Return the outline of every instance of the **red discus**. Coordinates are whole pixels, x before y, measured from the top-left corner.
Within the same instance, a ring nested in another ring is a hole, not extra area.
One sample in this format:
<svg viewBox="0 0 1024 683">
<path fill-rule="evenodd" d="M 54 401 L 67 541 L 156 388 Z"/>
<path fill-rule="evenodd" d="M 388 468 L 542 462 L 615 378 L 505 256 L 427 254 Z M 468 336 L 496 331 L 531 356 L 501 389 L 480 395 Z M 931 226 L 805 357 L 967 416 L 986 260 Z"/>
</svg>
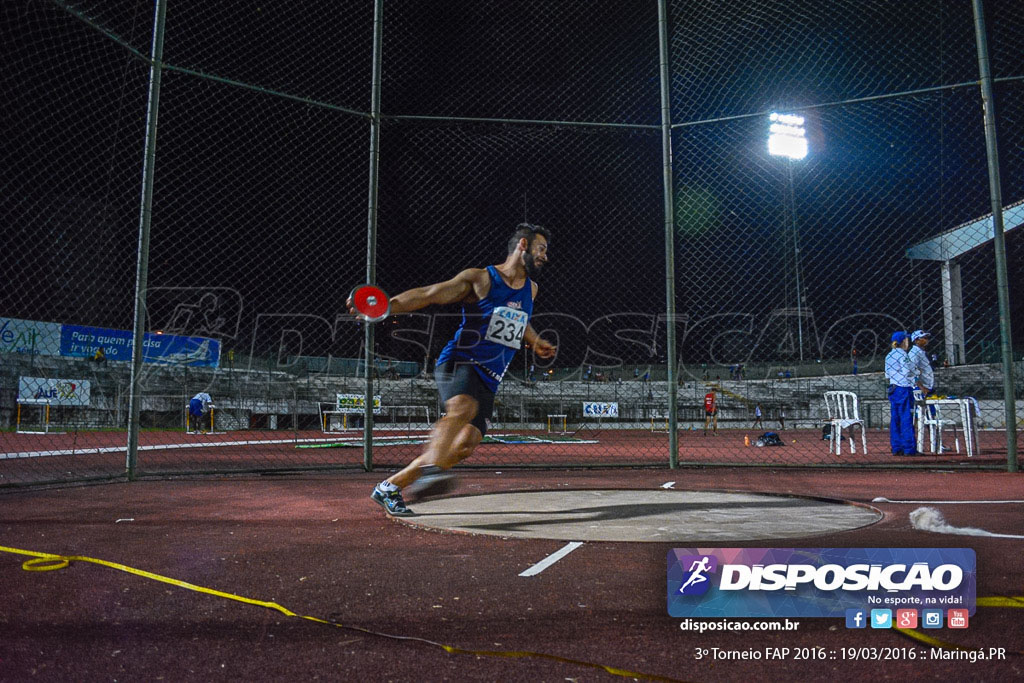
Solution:
<svg viewBox="0 0 1024 683">
<path fill-rule="evenodd" d="M 380 288 L 369 284 L 364 284 L 354 288 L 350 295 L 353 307 L 367 322 L 378 322 L 387 318 L 390 313 L 390 300 L 387 294 Z"/>
</svg>

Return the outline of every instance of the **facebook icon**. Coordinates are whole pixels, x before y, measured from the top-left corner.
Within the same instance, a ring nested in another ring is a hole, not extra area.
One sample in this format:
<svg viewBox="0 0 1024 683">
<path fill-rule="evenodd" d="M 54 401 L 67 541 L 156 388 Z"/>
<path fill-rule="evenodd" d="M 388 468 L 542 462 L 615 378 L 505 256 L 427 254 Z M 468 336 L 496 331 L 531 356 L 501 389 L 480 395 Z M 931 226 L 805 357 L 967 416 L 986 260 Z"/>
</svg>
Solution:
<svg viewBox="0 0 1024 683">
<path fill-rule="evenodd" d="M 866 628 L 867 622 L 867 614 L 865 609 L 846 609 L 846 628 Z"/>
</svg>

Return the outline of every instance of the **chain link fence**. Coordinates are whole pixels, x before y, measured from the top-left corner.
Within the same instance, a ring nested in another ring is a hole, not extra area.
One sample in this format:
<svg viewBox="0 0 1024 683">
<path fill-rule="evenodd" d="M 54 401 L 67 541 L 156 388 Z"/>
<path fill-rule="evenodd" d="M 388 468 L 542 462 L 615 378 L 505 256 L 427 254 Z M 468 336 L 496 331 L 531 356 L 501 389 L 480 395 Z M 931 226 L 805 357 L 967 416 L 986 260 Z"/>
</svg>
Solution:
<svg viewBox="0 0 1024 683">
<path fill-rule="evenodd" d="M 381 112 L 373 112 L 374 6 L 366 2 L 309 8 L 167 2 L 144 310 L 143 362 L 135 382 L 139 432 L 136 475 L 402 466 L 418 454 L 443 408 L 432 380 L 433 362 L 462 319 L 458 306 L 394 316 L 377 325 L 368 365 L 362 325 L 343 311 L 348 291 L 366 278 L 368 193 L 375 193 L 376 281 L 392 294 L 505 260 L 508 237 L 521 221 L 553 231 L 532 325 L 560 348 L 552 361 L 517 353 L 498 392 L 489 436 L 465 466 L 753 465 L 1007 467 L 1006 385 L 1022 397 L 1021 350 L 1009 379 L 1002 365 L 998 287 L 974 18 L 969 3 L 934 0 L 909 8 L 878 0 L 828 5 L 798 0 L 715 6 L 684 0 L 666 2 L 672 169 L 670 243 L 665 235 L 658 2 L 383 3 L 381 42 Z M 2 7 L 7 101 L 0 197 L 7 287 L 0 291 L 0 486 L 124 477 L 131 424 L 132 343 L 154 3 L 23 0 Z M 989 2 L 987 20 L 998 127 L 1008 285 L 1016 340 L 1023 338 L 1024 202 L 1024 7 Z M 925 352 L 935 372 L 934 405 L 917 407 L 921 447 L 939 454 L 913 460 L 893 456 L 885 361 L 893 330 L 931 332 Z M 855 395 L 863 432 L 835 434 L 825 393 Z M 792 158 L 769 154 L 769 134 L 800 129 L 807 156 Z M 378 399 L 371 453 L 364 452 L 366 375 Z M 374 119 L 379 122 L 379 172 L 371 180 L 368 161 Z M 187 406 L 205 392 L 213 407 L 196 421 Z"/>
<path fill-rule="evenodd" d="M 940 451 L 968 451 L 963 415 L 982 428 L 978 439 L 984 452 L 1002 459 L 996 444 L 1005 444 L 1004 379 L 998 368 L 1000 331 L 992 243 L 991 206 L 971 4 L 931 2 L 926 12 L 905 12 L 885 2 L 823 6 L 810 3 L 764 3 L 710 14 L 688 3 L 673 3 L 674 146 L 677 259 L 688 264 L 678 271 L 678 289 L 689 316 L 681 350 L 684 376 L 697 379 L 717 398 L 720 433 L 734 444 L 758 441 L 765 430 L 779 432 L 789 462 L 849 464 L 889 458 L 897 448 L 887 433 L 890 421 L 885 361 L 893 330 L 932 332 L 923 354 L 937 370 L 928 395 L 952 397 L 925 410 L 915 449 L 928 450 L 933 431 Z M 824 393 L 850 391 L 858 398 L 859 417 L 867 422 L 867 455 L 856 432 L 857 455 L 828 449 L 836 437 Z M 1024 196 L 1018 156 L 1003 143 L 1005 228 L 1012 231 L 1024 218 L 1015 205 Z M 998 110 L 1002 126 L 1012 138 L 1020 105 L 1018 80 L 999 83 Z M 771 154 L 769 135 L 798 127 L 806 145 L 795 158 Z M 1019 79 L 1021 62 L 1003 51 L 996 61 L 1008 78 Z M 1020 272 L 1019 236 L 1009 231 L 1010 273 Z M 1013 22 L 1001 4 L 996 23 Z M 702 404 L 704 391 L 682 401 Z M 955 402 L 970 396 L 967 409 Z"/>
</svg>

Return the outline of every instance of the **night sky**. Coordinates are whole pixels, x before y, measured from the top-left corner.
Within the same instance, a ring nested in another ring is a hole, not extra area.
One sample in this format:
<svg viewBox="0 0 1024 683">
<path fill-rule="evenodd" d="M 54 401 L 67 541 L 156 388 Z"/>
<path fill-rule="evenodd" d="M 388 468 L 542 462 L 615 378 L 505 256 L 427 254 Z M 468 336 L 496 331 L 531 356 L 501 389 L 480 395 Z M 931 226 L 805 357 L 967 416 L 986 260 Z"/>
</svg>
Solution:
<svg viewBox="0 0 1024 683">
<path fill-rule="evenodd" d="M 843 358 L 852 344 L 881 345 L 894 324 L 942 332 L 938 266 L 906 260 L 906 247 L 991 211 L 978 87 L 949 88 L 854 103 L 844 101 L 976 81 L 978 76 L 970 3 L 947 1 L 826 3 L 670 1 L 676 291 L 682 361 L 793 363 L 797 268 L 802 281 L 806 357 Z M 503 260 L 506 238 L 523 218 L 552 229 L 551 264 L 543 276 L 535 324 L 558 334 L 561 365 L 657 362 L 664 357 L 665 259 L 656 2 L 466 2 L 385 3 L 379 189 L 378 282 L 393 293 Z M 358 356 L 361 331 L 341 314 L 348 290 L 365 279 L 369 141 L 370 89 L 373 3 L 189 3 L 169 0 L 160 109 L 151 244 L 149 326 L 218 337 L 245 354 Z M 0 12 L 6 100 L 0 185 L 2 316 L 123 328 L 131 327 L 148 70 L 144 62 L 95 26 L 147 55 L 152 23 L 151 2 L 60 2 L 5 2 Z M 979 361 L 998 337 L 991 244 L 962 258 L 968 357 Z M 996 85 L 1004 202 L 1024 199 L 1024 82 L 1008 81 Z M 995 77 L 1024 76 L 1024 3 L 990 2 L 986 7 Z M 434 355 L 457 320 L 404 316 L 383 327 L 378 351 L 406 361 Z M 792 164 L 766 155 L 767 111 L 800 111 L 807 119 L 810 155 Z M 1015 340 L 1024 341 L 1024 233 L 1007 234 Z M 532 120 L 536 123 L 418 120 L 415 116 Z M 575 126 L 567 122 L 629 124 L 618 127 Z"/>
</svg>

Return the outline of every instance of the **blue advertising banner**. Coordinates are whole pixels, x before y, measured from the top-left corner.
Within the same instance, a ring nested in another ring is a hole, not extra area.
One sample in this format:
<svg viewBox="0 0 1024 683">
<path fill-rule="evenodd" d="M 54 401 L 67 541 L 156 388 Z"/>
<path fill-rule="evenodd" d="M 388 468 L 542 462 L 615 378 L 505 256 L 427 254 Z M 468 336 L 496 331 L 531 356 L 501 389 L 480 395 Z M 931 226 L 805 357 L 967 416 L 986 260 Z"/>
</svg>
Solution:
<svg viewBox="0 0 1024 683">
<path fill-rule="evenodd" d="M 870 611 L 883 613 L 898 608 L 964 611 L 974 615 L 976 596 L 976 558 L 973 549 L 965 548 L 677 548 L 668 552 L 667 595 L 669 615 L 676 617 L 846 617 L 849 610 L 865 614 Z"/>
<path fill-rule="evenodd" d="M 147 333 L 144 337 L 143 361 L 149 363 L 174 364 L 209 367 L 218 367 L 221 342 L 209 338 Z M 103 348 L 107 361 L 130 361 L 132 352 L 132 335 L 131 331 L 69 325 L 62 325 L 59 355 L 69 357 L 92 358 L 98 348 Z"/>
</svg>

